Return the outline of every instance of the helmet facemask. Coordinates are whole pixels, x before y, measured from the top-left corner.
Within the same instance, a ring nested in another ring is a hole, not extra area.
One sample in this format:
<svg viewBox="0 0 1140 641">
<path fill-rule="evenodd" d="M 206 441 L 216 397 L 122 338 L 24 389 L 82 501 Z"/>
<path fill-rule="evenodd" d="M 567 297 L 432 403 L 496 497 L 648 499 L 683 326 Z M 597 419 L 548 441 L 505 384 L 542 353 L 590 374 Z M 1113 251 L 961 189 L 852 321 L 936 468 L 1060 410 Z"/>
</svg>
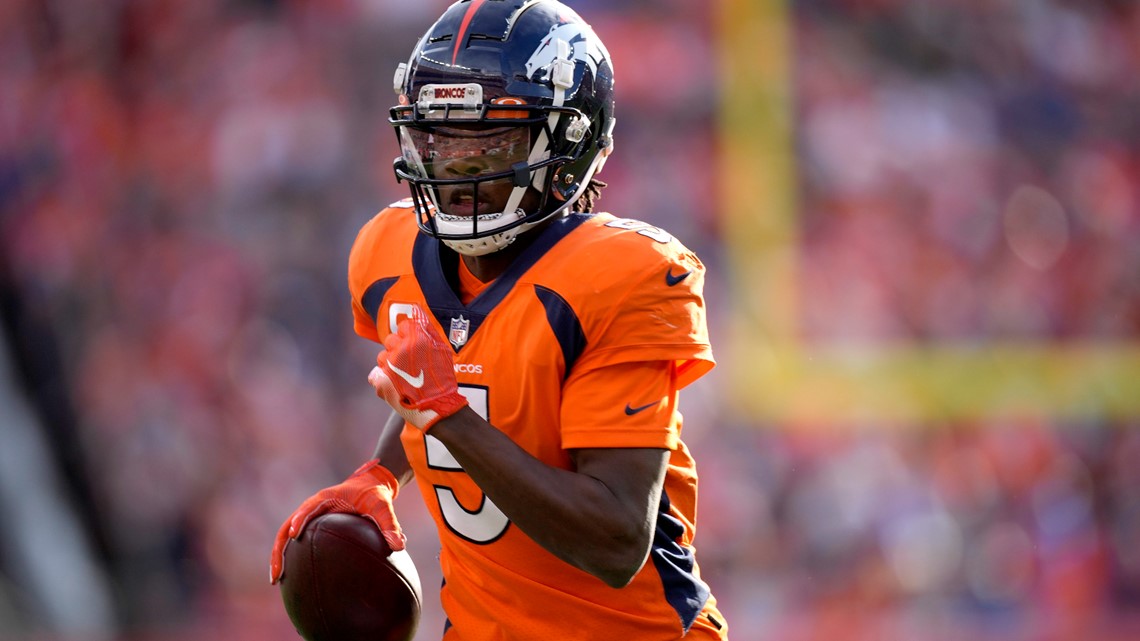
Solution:
<svg viewBox="0 0 1140 641">
<path fill-rule="evenodd" d="M 476 117 L 442 105 L 428 104 L 421 111 L 412 106 L 392 110 L 408 118 L 402 122 L 394 119 L 402 153 L 395 166 L 396 176 L 410 184 L 421 227 L 461 254 L 481 255 L 505 248 L 520 234 L 565 209 L 578 195 L 562 189 L 560 168 L 580 158 L 589 118 L 574 108 L 532 109 L 512 103 L 486 105 Z M 548 140 L 562 139 L 561 149 L 552 150 Z M 536 212 L 548 213 L 536 219 Z M 417 111 L 428 116 L 416 118 Z"/>
</svg>

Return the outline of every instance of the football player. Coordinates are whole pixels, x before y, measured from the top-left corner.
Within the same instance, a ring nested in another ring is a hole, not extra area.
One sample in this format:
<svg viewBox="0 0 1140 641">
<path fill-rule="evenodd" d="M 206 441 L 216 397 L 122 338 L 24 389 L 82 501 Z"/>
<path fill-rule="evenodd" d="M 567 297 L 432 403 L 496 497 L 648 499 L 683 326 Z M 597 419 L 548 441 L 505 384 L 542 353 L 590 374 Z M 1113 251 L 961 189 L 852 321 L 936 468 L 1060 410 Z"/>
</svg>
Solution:
<svg viewBox="0 0 1140 641">
<path fill-rule="evenodd" d="M 649 224 L 591 210 L 602 184 L 594 179 L 614 148 L 614 75 L 609 54 L 591 27 L 570 8 L 554 0 L 464 0 L 451 6 L 425 34 L 394 76 L 398 103 L 390 112 L 402 155 L 394 161 L 396 178 L 410 185 L 411 197 L 380 212 L 359 232 L 348 261 L 356 333 L 384 345 L 368 380 L 394 410 L 372 458 L 345 482 L 311 496 L 282 526 L 271 557 L 272 581 L 283 576 L 283 549 L 315 515 L 351 511 L 372 518 L 396 550 L 405 544 L 391 501 L 413 477 L 440 531 L 444 641 L 615 639 L 727 639 L 727 626 L 699 570 L 693 548 L 697 492 L 696 466 L 681 438 L 680 391 L 713 367 L 702 293 L 704 270 L 699 258 L 666 232 Z"/>
</svg>

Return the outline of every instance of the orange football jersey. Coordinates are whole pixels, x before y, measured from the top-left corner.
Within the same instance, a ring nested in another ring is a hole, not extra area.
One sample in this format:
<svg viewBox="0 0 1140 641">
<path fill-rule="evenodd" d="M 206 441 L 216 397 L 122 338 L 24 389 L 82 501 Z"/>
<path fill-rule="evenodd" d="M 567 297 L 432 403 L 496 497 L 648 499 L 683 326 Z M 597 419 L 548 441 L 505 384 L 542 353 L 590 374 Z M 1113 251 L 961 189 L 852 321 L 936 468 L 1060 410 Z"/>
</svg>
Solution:
<svg viewBox="0 0 1140 641">
<path fill-rule="evenodd" d="M 693 461 L 680 436 L 679 391 L 713 367 L 702 296 L 704 268 L 696 256 L 660 228 L 606 214 L 574 214 L 555 221 L 498 277 L 465 306 L 456 293 L 459 257 L 419 230 L 408 200 L 384 210 L 362 228 L 349 257 L 349 280 L 357 334 L 380 342 L 415 305 L 425 308 L 453 347 L 456 378 L 471 407 L 537 459 L 557 468 L 572 469 L 570 450 L 580 448 L 666 448 L 671 454 L 649 559 L 630 584 L 619 590 L 549 554 L 518 528 L 481 492 L 438 440 L 406 425 L 401 440 L 441 539 L 442 603 L 448 618 L 444 641 L 615 639 L 661 640 L 727 638 L 727 628 L 694 559 L 692 544 L 698 482 Z"/>
</svg>

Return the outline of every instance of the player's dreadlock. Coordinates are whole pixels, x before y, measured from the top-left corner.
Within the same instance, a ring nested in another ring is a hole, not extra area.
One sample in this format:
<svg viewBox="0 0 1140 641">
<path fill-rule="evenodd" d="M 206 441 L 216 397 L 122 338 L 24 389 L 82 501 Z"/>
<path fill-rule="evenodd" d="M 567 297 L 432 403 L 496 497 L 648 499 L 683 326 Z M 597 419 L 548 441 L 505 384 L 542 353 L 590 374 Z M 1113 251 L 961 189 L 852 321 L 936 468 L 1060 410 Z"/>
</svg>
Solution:
<svg viewBox="0 0 1140 641">
<path fill-rule="evenodd" d="M 594 211 L 595 205 L 600 198 L 602 189 L 606 187 L 607 183 L 592 178 L 579 198 L 572 206 L 572 213 L 585 213 Z"/>
</svg>

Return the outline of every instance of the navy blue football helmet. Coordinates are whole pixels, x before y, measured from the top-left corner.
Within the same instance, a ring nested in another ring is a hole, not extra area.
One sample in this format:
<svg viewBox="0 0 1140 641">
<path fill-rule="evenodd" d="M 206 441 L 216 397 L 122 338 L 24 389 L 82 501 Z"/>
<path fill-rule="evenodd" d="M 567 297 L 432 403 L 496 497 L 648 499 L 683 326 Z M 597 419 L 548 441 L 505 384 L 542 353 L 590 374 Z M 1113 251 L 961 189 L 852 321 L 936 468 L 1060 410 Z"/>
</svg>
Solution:
<svg viewBox="0 0 1140 641">
<path fill-rule="evenodd" d="M 556 0 L 463 0 L 452 5 L 421 38 L 408 61 L 399 65 L 393 83 L 400 102 L 389 112 L 402 152 L 393 164 L 397 179 L 409 183 L 421 230 L 439 239 L 459 253 L 476 256 L 498 251 L 513 242 L 517 235 L 548 219 L 566 212 L 601 168 L 613 145 L 614 78 L 610 55 L 595 33 L 574 11 Z"/>
</svg>

